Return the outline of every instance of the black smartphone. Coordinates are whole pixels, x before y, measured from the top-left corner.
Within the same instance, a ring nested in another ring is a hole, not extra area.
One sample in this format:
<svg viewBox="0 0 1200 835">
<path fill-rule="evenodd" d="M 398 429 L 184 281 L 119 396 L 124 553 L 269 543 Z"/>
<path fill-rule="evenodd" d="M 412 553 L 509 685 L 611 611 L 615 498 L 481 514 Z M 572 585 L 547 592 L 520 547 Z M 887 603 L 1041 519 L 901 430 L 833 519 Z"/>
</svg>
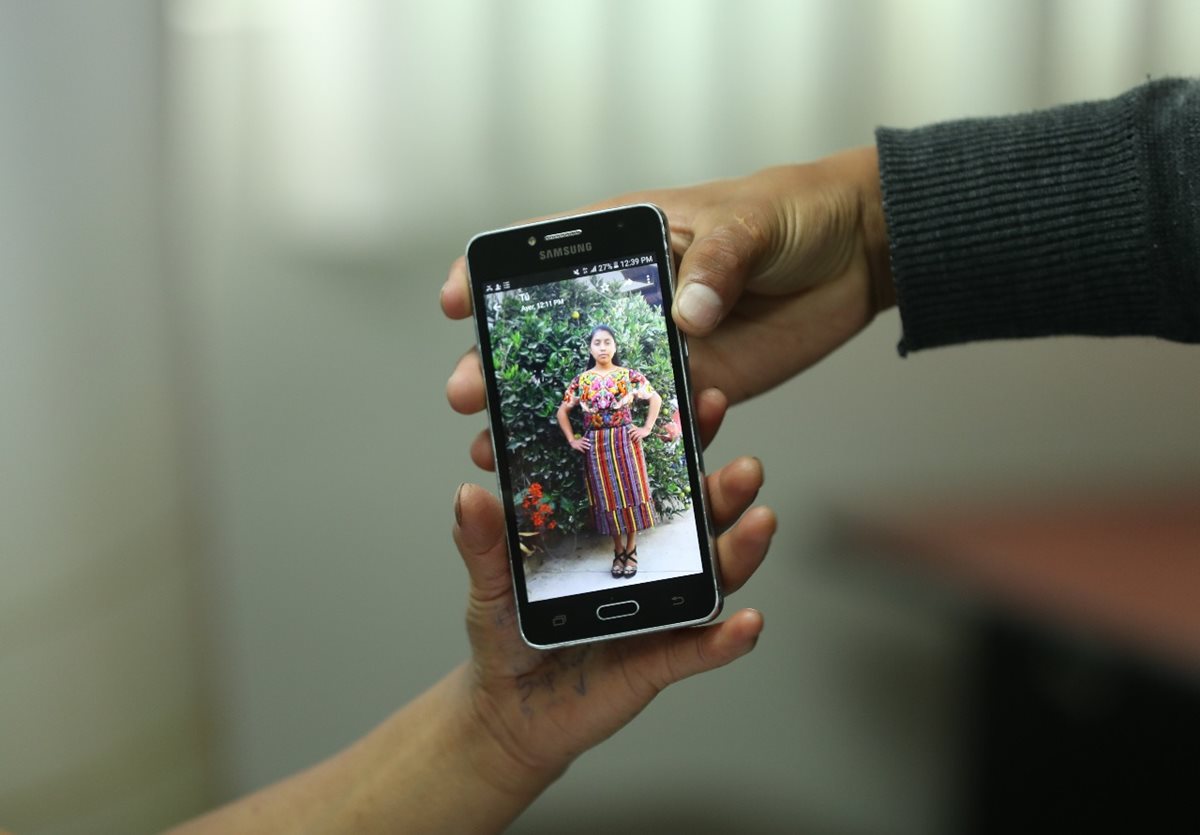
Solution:
<svg viewBox="0 0 1200 835">
<path fill-rule="evenodd" d="M 657 207 L 643 203 L 477 234 L 468 244 L 467 261 L 499 486 L 507 521 L 509 551 L 521 634 L 532 647 L 548 648 L 704 623 L 718 616 L 722 599 L 714 560 L 715 544 L 707 506 L 701 451 L 694 425 L 686 340 L 671 320 L 673 268 L 665 214 Z"/>
</svg>

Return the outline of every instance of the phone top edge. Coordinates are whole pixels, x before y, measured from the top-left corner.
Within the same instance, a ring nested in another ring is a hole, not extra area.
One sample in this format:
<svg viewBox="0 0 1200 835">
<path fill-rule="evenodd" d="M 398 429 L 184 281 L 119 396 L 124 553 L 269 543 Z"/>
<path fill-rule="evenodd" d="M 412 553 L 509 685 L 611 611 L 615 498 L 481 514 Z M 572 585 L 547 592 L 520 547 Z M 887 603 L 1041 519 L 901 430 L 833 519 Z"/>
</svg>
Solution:
<svg viewBox="0 0 1200 835">
<path fill-rule="evenodd" d="M 479 232 L 472 236 L 468 241 L 463 254 L 469 258 L 470 249 L 475 242 L 483 238 L 505 233 L 531 229 L 562 222 L 591 217 L 637 208 L 645 208 L 653 210 L 667 228 L 667 217 L 664 210 L 655 204 L 646 202 L 628 204 L 585 212 L 556 216 L 525 223 L 512 225 Z"/>
</svg>

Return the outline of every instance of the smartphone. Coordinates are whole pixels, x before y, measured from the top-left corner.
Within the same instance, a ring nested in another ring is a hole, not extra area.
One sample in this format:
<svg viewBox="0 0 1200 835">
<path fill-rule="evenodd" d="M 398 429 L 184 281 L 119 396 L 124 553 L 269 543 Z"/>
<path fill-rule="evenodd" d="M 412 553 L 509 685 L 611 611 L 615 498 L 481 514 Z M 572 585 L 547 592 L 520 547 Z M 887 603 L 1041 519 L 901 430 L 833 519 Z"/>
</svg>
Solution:
<svg viewBox="0 0 1200 835">
<path fill-rule="evenodd" d="M 714 537 L 707 506 L 702 458 L 693 416 L 686 340 L 670 319 L 674 273 L 665 215 L 658 207 L 643 203 L 482 233 L 469 241 L 467 261 L 497 474 L 507 522 L 508 543 L 521 635 L 533 648 L 549 648 L 705 623 L 719 615 L 722 599 L 714 557 Z"/>
</svg>

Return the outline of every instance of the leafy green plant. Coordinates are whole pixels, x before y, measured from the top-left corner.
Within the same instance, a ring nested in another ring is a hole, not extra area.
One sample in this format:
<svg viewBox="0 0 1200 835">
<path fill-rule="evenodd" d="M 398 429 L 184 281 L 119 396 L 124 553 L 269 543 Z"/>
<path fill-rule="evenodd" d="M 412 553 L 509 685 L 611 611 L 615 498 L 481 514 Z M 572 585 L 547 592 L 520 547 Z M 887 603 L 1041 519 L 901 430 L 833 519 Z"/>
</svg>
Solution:
<svg viewBox="0 0 1200 835">
<path fill-rule="evenodd" d="M 598 276 L 569 282 L 537 286 L 522 291 L 523 298 L 513 294 L 489 297 L 487 310 L 500 398 L 499 407 L 508 431 L 504 447 L 514 485 L 524 499 L 535 482 L 553 499 L 554 520 L 562 533 L 577 533 L 591 528 L 591 513 L 584 478 L 582 456 L 565 442 L 555 416 L 568 383 L 585 369 L 589 357 L 586 342 L 590 330 L 601 323 L 613 329 L 621 365 L 642 371 L 664 400 L 659 422 L 667 420 L 676 393 L 662 313 L 638 292 L 620 292 L 618 282 Z M 689 507 L 690 491 L 681 443 L 668 444 L 655 432 L 642 441 L 654 505 L 661 518 L 671 518 Z M 634 421 L 645 421 L 647 403 L 634 401 Z M 571 417 L 577 434 L 583 429 L 577 412 Z"/>
</svg>

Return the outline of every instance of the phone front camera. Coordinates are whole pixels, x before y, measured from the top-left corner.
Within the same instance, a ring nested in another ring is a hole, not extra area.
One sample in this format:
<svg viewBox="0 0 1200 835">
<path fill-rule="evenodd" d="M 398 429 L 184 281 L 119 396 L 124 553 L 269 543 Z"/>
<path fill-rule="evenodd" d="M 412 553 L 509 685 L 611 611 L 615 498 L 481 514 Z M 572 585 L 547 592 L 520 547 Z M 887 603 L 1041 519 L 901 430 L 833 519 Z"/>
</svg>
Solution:
<svg viewBox="0 0 1200 835">
<path fill-rule="evenodd" d="M 533 247 L 536 243 L 537 239 L 535 236 L 530 236 L 528 239 L 528 244 Z"/>
</svg>

